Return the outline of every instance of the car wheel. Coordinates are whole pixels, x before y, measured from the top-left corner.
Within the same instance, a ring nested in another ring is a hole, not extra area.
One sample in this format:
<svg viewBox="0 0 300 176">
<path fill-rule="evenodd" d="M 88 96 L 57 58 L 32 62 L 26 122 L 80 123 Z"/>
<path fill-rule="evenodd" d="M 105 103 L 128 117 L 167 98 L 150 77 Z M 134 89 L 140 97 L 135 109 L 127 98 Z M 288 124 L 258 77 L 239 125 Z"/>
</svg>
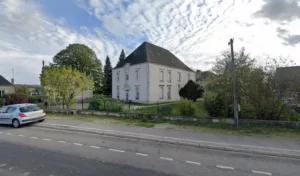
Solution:
<svg viewBox="0 0 300 176">
<path fill-rule="evenodd" d="M 42 122 L 46 119 L 41 119 L 43 120 L 39 120 L 38 122 Z"/>
<path fill-rule="evenodd" d="M 12 122 L 13 127 L 15 128 L 19 128 L 20 127 L 20 123 L 18 119 L 14 119 Z"/>
</svg>

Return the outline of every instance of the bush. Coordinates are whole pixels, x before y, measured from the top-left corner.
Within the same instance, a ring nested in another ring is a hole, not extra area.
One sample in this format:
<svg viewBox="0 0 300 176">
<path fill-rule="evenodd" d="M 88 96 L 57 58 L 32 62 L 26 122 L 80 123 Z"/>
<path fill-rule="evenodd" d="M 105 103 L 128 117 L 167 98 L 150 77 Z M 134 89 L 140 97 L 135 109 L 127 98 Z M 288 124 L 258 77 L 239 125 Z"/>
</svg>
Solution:
<svg viewBox="0 0 300 176">
<path fill-rule="evenodd" d="M 206 110 L 211 117 L 224 117 L 224 111 L 225 107 L 223 102 L 219 94 L 210 92 L 209 92 L 205 94 L 204 99 L 204 106 Z"/>
<path fill-rule="evenodd" d="M 173 110 L 171 106 L 166 105 L 159 108 L 159 110 L 160 114 L 165 115 L 171 115 L 172 114 L 172 110 Z"/>
<path fill-rule="evenodd" d="M 257 119 L 256 112 L 255 108 L 251 105 L 249 104 L 245 104 L 241 106 L 241 111 L 239 113 L 239 117 L 243 119 Z"/>
<path fill-rule="evenodd" d="M 103 96 L 98 94 L 97 96 L 97 94 L 93 96 L 89 104 L 89 105 L 88 109 L 91 110 L 100 110 L 101 103 L 103 102 Z"/>
<path fill-rule="evenodd" d="M 102 103 L 102 106 L 100 106 L 100 110 L 111 112 L 123 112 L 124 108 L 124 107 L 123 103 L 114 101 L 106 101 Z"/>
<path fill-rule="evenodd" d="M 179 111 L 179 114 L 183 116 L 194 116 L 196 111 L 195 107 L 192 105 L 193 103 L 192 101 L 185 99 L 181 99 L 181 100 L 177 102 L 177 107 Z"/>
<path fill-rule="evenodd" d="M 195 102 L 197 99 L 202 97 L 203 95 L 204 90 L 203 87 L 195 83 L 194 81 L 190 80 L 189 80 L 184 87 L 180 89 L 179 94 L 182 97 L 187 99 L 192 100 Z"/>
<path fill-rule="evenodd" d="M 5 100 L 6 98 L 5 105 L 18 104 L 24 103 L 28 103 L 28 98 L 26 97 L 27 96 L 19 93 L 14 93 L 12 94 L 5 94 L 4 96 Z"/>
<path fill-rule="evenodd" d="M 33 95 L 35 96 L 31 96 L 30 99 L 30 103 L 41 103 L 42 101 L 42 97 L 39 95 Z"/>
</svg>

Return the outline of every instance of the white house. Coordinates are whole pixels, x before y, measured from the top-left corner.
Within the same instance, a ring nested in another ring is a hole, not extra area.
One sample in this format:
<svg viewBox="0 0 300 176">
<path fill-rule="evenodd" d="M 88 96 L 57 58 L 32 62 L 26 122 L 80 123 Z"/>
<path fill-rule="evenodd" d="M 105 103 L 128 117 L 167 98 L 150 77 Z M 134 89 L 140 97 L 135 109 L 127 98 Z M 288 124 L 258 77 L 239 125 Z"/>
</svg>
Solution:
<svg viewBox="0 0 300 176">
<path fill-rule="evenodd" d="M 179 90 L 190 80 L 195 81 L 195 72 L 187 66 L 171 52 L 165 49 L 147 42 L 144 42 L 121 63 L 114 68 L 112 72 L 112 98 L 126 101 L 130 100 L 134 102 L 146 103 L 150 103 L 171 101 L 175 101 L 179 100 Z"/>
</svg>

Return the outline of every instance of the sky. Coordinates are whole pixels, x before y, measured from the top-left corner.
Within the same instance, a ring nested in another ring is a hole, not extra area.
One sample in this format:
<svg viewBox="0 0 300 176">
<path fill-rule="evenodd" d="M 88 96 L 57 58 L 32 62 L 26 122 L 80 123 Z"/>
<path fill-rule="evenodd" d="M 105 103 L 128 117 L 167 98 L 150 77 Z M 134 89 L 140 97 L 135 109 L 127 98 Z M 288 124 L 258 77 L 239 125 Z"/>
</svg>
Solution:
<svg viewBox="0 0 300 176">
<path fill-rule="evenodd" d="M 103 64 L 106 56 L 110 57 L 113 66 L 115 66 L 122 48 L 128 56 L 137 46 L 146 41 L 170 50 L 175 55 L 193 69 L 208 70 L 212 67 L 216 58 L 223 52 L 229 50 L 228 43 L 230 38 L 234 37 L 234 47 L 236 51 L 245 46 L 247 52 L 252 56 L 261 60 L 271 57 L 284 57 L 293 60 L 300 66 L 300 0 L 108 0 L 0 0 L 0 74 L 9 80 L 13 77 L 13 71 L 16 84 L 38 84 L 43 60 L 48 64 L 56 53 L 73 43 L 82 43 L 93 49 Z"/>
</svg>

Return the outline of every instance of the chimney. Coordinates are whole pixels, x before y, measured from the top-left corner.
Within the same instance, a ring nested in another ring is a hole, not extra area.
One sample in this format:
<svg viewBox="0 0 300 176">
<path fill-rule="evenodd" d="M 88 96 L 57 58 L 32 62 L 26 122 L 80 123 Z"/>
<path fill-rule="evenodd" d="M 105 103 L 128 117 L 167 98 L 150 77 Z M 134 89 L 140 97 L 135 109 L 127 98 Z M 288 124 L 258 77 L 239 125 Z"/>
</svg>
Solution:
<svg viewBox="0 0 300 176">
<path fill-rule="evenodd" d="M 11 82 L 13 85 L 14 83 L 14 79 L 12 77 Z"/>
</svg>

